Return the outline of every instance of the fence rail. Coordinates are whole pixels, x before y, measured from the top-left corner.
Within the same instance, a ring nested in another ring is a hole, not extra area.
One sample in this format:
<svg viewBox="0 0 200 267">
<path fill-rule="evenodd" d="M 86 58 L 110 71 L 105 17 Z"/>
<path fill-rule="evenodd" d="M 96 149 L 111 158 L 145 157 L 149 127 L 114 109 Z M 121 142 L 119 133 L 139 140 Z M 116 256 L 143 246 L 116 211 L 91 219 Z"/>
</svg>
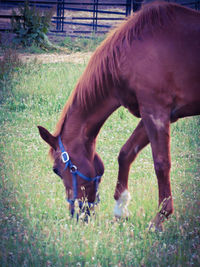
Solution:
<svg viewBox="0 0 200 267">
<path fill-rule="evenodd" d="M 109 0 L 109 2 L 105 0 L 89 0 L 83 2 L 76 0 L 71 1 L 59 0 L 49 0 L 45 1 L 35 0 L 28 0 L 30 6 L 35 6 L 42 9 L 55 8 L 55 13 L 52 19 L 52 27 L 50 30 L 51 33 L 61 33 L 70 36 L 70 35 L 94 33 L 99 34 L 107 32 L 112 26 L 125 17 L 138 10 L 143 2 L 147 2 L 151 0 Z M 0 5 L 0 31 L 7 31 L 11 30 L 10 20 L 12 16 L 12 9 L 24 4 L 25 0 L 11 0 L 7 1 L 1 0 Z M 164 0 L 170 2 L 176 2 L 181 4 L 195 9 L 200 10 L 200 0 Z"/>
<path fill-rule="evenodd" d="M 65 25 L 75 25 L 80 26 L 79 33 L 93 32 L 97 33 L 101 32 L 103 27 L 107 32 L 109 28 L 111 28 L 113 23 L 108 23 L 108 21 L 117 21 L 121 20 L 126 16 L 130 14 L 131 10 L 131 0 L 122 1 L 117 3 L 115 1 L 105 2 L 105 0 L 103 2 L 98 0 L 94 0 L 83 4 L 88 8 L 73 7 L 69 7 L 67 2 L 60 0 L 60 4 L 58 4 L 57 9 L 57 17 L 61 16 L 63 19 L 57 20 L 56 29 L 57 31 L 64 32 L 65 30 Z M 92 16 L 84 17 L 77 17 L 72 16 L 71 21 L 67 21 L 64 14 L 69 11 L 90 12 Z M 90 30 L 83 28 L 81 30 L 81 26 L 86 26 L 92 30 Z M 116 7 L 120 8 L 120 12 L 112 9 Z M 78 20 L 86 20 L 86 22 L 78 22 Z M 76 4 L 82 5 L 82 3 L 72 3 L 78 5 Z M 107 8 L 113 8 L 110 10 Z M 105 17 L 100 17 L 102 15 Z M 104 21 L 104 24 L 101 23 Z M 105 21 L 107 22 L 105 25 Z M 104 16 L 107 15 L 107 17 Z"/>
</svg>

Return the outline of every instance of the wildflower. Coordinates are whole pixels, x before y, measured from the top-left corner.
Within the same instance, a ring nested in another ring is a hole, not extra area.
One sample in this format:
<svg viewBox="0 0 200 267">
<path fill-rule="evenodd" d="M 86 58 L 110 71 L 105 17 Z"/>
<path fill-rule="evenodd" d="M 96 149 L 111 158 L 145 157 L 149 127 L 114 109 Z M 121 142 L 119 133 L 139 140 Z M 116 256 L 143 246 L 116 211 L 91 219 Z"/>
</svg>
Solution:
<svg viewBox="0 0 200 267">
<path fill-rule="evenodd" d="M 69 256 L 72 256 L 72 252 L 70 250 L 68 253 Z"/>
</svg>

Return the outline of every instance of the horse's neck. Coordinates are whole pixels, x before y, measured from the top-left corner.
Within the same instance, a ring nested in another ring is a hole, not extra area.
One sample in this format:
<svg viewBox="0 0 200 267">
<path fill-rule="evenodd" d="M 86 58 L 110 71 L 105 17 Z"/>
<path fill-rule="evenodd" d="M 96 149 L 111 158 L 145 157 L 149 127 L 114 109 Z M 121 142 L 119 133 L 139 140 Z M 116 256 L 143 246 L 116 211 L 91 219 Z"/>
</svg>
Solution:
<svg viewBox="0 0 200 267">
<path fill-rule="evenodd" d="M 110 97 L 108 97 L 100 104 L 95 107 L 93 111 L 91 110 L 88 114 L 88 116 L 85 122 L 85 127 L 84 125 L 85 131 L 85 133 L 88 138 L 96 138 L 96 137 L 98 134 L 100 129 L 108 117 L 120 106 L 118 101 L 114 98 Z"/>
<path fill-rule="evenodd" d="M 80 149 L 82 146 L 88 150 L 95 148 L 95 140 L 98 134 L 100 129 L 106 120 L 120 105 L 116 98 L 111 97 L 107 97 L 100 103 L 98 103 L 88 110 L 83 110 L 78 103 L 72 103 L 71 110 L 70 108 L 70 113 L 65 121 L 62 133 L 62 138 L 69 148 L 73 151 L 75 146 L 79 146 Z"/>
</svg>

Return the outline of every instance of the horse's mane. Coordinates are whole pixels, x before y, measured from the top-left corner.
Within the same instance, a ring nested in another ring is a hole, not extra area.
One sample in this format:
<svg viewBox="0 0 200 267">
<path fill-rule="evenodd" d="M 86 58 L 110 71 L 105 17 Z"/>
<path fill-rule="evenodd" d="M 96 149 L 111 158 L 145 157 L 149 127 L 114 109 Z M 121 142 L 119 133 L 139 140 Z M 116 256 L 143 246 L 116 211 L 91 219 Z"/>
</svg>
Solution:
<svg viewBox="0 0 200 267">
<path fill-rule="evenodd" d="M 145 38 L 145 32 L 151 33 L 156 32 L 158 28 L 161 28 L 173 21 L 174 15 L 174 11 L 177 9 L 183 9 L 187 10 L 187 8 L 178 5 L 174 3 L 160 2 L 154 2 L 154 3 L 143 5 L 140 11 L 135 13 L 127 19 L 118 27 L 110 33 L 93 54 L 83 74 L 80 78 L 77 84 L 65 106 L 62 112 L 53 136 L 57 136 L 61 133 L 63 126 L 73 102 L 76 99 L 81 109 L 87 110 L 96 105 L 103 99 L 108 96 L 113 86 L 120 83 L 120 79 L 119 72 L 121 55 L 125 53 L 125 48 L 131 45 L 136 40 Z"/>
</svg>

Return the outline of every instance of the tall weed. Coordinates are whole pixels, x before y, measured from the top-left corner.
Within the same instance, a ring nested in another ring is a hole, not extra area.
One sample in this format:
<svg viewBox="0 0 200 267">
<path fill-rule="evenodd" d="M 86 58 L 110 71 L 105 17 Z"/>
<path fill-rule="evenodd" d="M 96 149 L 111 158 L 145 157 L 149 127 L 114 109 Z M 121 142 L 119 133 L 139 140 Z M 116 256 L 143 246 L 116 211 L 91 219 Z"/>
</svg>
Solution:
<svg viewBox="0 0 200 267">
<path fill-rule="evenodd" d="M 12 94 L 12 89 L 14 86 L 14 76 L 17 72 L 21 70 L 23 66 L 23 64 L 19 57 L 17 52 L 13 49 L 9 48 L 5 50 L 4 50 L 2 58 L 0 60 L 0 103 L 2 103 L 5 99 L 8 96 Z"/>
<path fill-rule="evenodd" d="M 24 6 L 19 7 L 17 13 L 14 9 L 12 15 L 12 27 L 13 31 L 16 35 L 15 39 L 14 37 L 14 42 L 17 44 L 22 44 L 24 47 L 36 45 L 44 49 L 55 49 L 56 47 L 51 43 L 46 35 L 50 27 L 51 23 L 51 19 L 54 12 L 54 10 L 50 9 L 44 12 L 34 6 L 30 8 L 29 2 L 28 0 L 24 2 Z"/>
<path fill-rule="evenodd" d="M 16 50 L 9 48 L 5 50 L 4 49 L 3 55 L 1 60 L 0 58 L 0 80 L 1 80 L 8 77 L 12 72 L 21 67 L 22 67 L 22 61 L 20 59 Z"/>
</svg>

